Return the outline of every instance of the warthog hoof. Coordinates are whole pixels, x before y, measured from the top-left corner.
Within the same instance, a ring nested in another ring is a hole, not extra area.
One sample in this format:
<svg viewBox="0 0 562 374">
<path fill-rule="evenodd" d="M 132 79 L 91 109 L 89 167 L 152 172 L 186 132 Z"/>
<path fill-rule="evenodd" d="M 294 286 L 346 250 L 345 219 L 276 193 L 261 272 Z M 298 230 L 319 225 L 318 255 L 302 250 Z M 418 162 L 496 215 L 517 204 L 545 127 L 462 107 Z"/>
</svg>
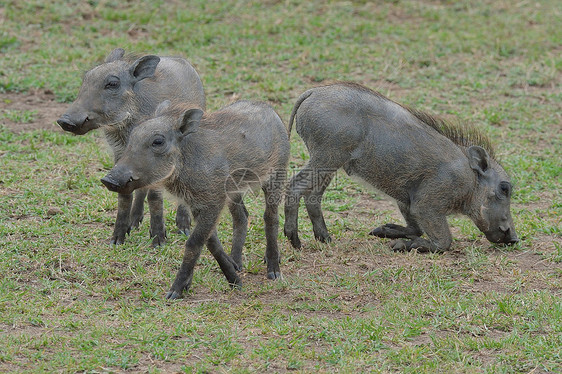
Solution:
<svg viewBox="0 0 562 374">
<path fill-rule="evenodd" d="M 293 248 L 298 249 L 302 248 L 302 244 L 300 239 L 298 235 L 298 232 L 294 231 L 289 231 L 285 230 L 284 233 L 285 235 L 289 240 Z"/>
<path fill-rule="evenodd" d="M 242 288 L 242 284 L 241 280 L 237 277 L 236 278 L 233 282 L 229 282 L 231 289 L 237 290 L 241 290 Z"/>
<path fill-rule="evenodd" d="M 382 226 L 378 227 L 369 232 L 369 235 L 375 236 L 377 237 L 386 238 L 386 231 L 384 227 L 385 226 Z"/>
<path fill-rule="evenodd" d="M 162 233 L 152 236 L 151 234 L 151 238 L 153 238 L 152 243 L 152 247 L 157 247 L 162 245 L 165 244 L 166 240 L 166 235 L 165 231 L 162 235 Z"/>
<path fill-rule="evenodd" d="M 315 238 L 316 240 L 321 242 L 322 243 L 330 243 L 332 240 L 329 234 L 325 233 L 327 234 L 322 234 L 316 235 L 315 233 Z"/>
<path fill-rule="evenodd" d="M 182 293 L 180 292 L 170 290 L 167 294 L 166 297 L 167 300 L 173 300 L 182 298 Z"/>
<path fill-rule="evenodd" d="M 393 250 L 399 252 L 403 252 L 415 250 L 420 253 L 445 253 L 446 249 L 439 248 L 427 240 L 422 238 L 418 238 L 411 241 L 407 241 L 399 239 L 391 241 L 390 245 Z"/>
<path fill-rule="evenodd" d="M 124 238 L 122 237 L 112 237 L 110 241 L 110 244 L 113 245 L 122 245 L 124 242 Z"/>
<path fill-rule="evenodd" d="M 400 252 L 405 252 L 409 250 L 407 243 L 405 241 L 398 239 L 399 240 L 394 240 L 390 242 L 390 245 L 393 251 Z"/>
<path fill-rule="evenodd" d="M 178 229 L 178 233 L 188 236 L 190 235 L 191 219 L 190 214 L 189 216 L 188 208 L 184 205 L 179 205 L 177 210 L 176 217 L 176 225 Z"/>
<path fill-rule="evenodd" d="M 143 220 L 144 216 L 141 214 L 139 215 L 133 215 L 131 218 L 131 222 L 130 229 L 136 229 L 139 227 Z"/>
<path fill-rule="evenodd" d="M 190 231 L 189 227 L 186 227 L 182 228 L 178 227 L 178 233 L 181 234 L 182 234 L 188 237 L 190 235 Z"/>
<path fill-rule="evenodd" d="M 267 274 L 267 279 L 274 280 L 282 280 L 283 278 L 283 277 L 280 270 L 275 270 L 277 271 L 269 271 Z"/>
<path fill-rule="evenodd" d="M 128 235 L 130 232 L 130 228 L 124 231 L 115 232 L 110 240 L 110 244 L 115 245 L 121 245 L 124 243 L 126 235 Z"/>
<path fill-rule="evenodd" d="M 229 259 L 233 266 L 236 271 L 238 272 L 242 271 L 243 268 L 242 259 L 236 260 L 232 258 L 229 255 Z"/>
</svg>

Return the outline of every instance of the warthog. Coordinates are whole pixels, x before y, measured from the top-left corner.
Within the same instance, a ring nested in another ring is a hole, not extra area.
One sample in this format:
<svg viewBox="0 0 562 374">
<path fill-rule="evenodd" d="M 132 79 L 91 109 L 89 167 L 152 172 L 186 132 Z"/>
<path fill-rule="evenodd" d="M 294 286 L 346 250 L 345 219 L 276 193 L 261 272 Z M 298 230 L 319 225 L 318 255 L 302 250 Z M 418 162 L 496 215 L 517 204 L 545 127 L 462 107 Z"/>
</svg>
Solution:
<svg viewBox="0 0 562 374">
<path fill-rule="evenodd" d="M 326 243 L 330 238 L 321 209 L 321 197 L 336 172 L 341 167 L 348 175 L 357 177 L 396 200 L 398 206 L 406 222 L 406 226 L 387 224 L 375 229 L 369 234 L 384 238 L 404 238 L 410 240 L 397 240 L 392 243 L 394 250 L 412 250 L 441 252 L 449 249 L 453 239 L 445 216 L 455 213 L 461 213 L 469 217 L 491 242 L 512 244 L 518 240 L 510 212 L 510 200 L 512 188 L 508 175 L 496 160 L 488 139 L 475 129 L 448 122 L 420 111 L 405 107 L 361 85 L 350 83 L 338 83 L 308 90 L 299 97 L 291 114 L 289 130 L 295 120 L 297 133 L 302 137 L 310 153 L 310 159 L 306 165 L 290 182 L 286 198 L 284 231 L 294 247 L 301 247 L 297 223 L 299 201 L 303 195 L 316 239 Z M 420 238 L 424 232 L 429 239 Z"/>
<path fill-rule="evenodd" d="M 183 261 L 172 286 L 166 297 L 172 299 L 181 297 L 183 290 L 190 288 L 195 264 L 205 243 L 219 264 L 229 283 L 236 285 L 241 284 L 235 270 L 242 267 L 242 250 L 247 232 L 248 216 L 243 200 L 244 195 L 248 190 L 263 189 L 265 196 L 265 221 L 267 277 L 273 279 L 280 277 L 278 242 L 278 207 L 285 185 L 286 171 L 290 150 L 288 132 L 281 119 L 271 107 L 263 103 L 240 101 L 211 114 L 204 115 L 200 109 L 189 109 L 185 106 L 168 106 L 167 101 L 158 107 L 154 118 L 139 125 L 132 131 L 130 140 L 123 154 L 114 167 L 102 180 L 108 189 L 121 193 L 130 193 L 136 189 L 151 186 L 163 187 L 174 196 L 190 205 L 196 225 L 186 243 Z M 221 211 L 227 203 L 233 218 L 233 232 L 231 258 L 225 254 L 217 235 L 216 227 Z"/>
<path fill-rule="evenodd" d="M 134 124 L 139 123 L 141 119 L 153 114 L 158 104 L 167 99 L 192 103 L 195 106 L 205 109 L 205 97 L 201 81 L 196 71 L 185 59 L 177 57 L 162 57 L 151 55 L 139 57 L 132 55 L 125 56 L 124 50 L 119 48 L 111 52 L 104 63 L 92 69 L 85 74 L 77 99 L 56 122 L 65 130 L 78 135 L 82 135 L 96 128 L 103 128 L 107 140 L 113 151 L 115 162 L 121 157 Z M 147 193 L 151 216 L 150 231 L 154 246 L 165 242 L 166 233 L 164 221 L 162 197 L 160 191 L 143 189 L 136 192 L 134 203 L 132 194 L 118 194 L 118 212 L 113 234 L 111 240 L 111 244 L 122 244 L 127 233 L 139 225 L 143 218 L 143 204 Z M 180 231 L 188 234 L 190 226 L 189 208 L 183 206 L 178 206 L 176 222 Z"/>
</svg>

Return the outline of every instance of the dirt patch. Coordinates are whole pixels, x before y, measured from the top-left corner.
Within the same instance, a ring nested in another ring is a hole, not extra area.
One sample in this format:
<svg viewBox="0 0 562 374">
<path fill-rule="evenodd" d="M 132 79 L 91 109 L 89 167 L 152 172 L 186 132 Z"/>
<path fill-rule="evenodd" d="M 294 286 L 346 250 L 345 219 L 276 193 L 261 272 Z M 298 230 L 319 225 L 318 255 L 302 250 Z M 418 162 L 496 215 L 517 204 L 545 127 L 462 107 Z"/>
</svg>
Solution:
<svg viewBox="0 0 562 374">
<path fill-rule="evenodd" d="M 63 131 L 55 122 L 65 111 L 69 104 L 60 103 L 55 100 L 55 95 L 49 90 L 36 90 L 36 91 L 24 94 L 18 93 L 0 93 L 0 124 L 17 133 L 41 129 L 56 131 Z M 30 120 L 22 121 L 15 121 L 5 114 L 10 111 L 17 112 L 34 112 Z"/>
</svg>

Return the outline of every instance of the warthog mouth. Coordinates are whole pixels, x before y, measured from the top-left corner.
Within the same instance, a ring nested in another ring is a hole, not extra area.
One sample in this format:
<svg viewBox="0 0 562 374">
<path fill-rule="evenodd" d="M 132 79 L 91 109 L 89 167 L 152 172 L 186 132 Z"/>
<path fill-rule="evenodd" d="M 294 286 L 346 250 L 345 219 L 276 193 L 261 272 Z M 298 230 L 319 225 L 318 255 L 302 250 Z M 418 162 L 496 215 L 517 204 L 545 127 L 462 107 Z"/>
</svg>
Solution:
<svg viewBox="0 0 562 374">
<path fill-rule="evenodd" d="M 495 232 L 491 232 L 485 233 L 486 236 L 489 241 L 498 244 L 513 245 L 520 241 L 519 240 L 516 234 L 512 233 L 510 229 L 505 231 Z"/>
<path fill-rule="evenodd" d="M 104 126 L 110 127 L 114 127 L 117 128 L 124 127 L 130 124 L 130 119 L 131 121 L 132 116 L 130 112 L 126 112 L 124 116 L 120 119 L 112 123 L 110 123 Z"/>
</svg>

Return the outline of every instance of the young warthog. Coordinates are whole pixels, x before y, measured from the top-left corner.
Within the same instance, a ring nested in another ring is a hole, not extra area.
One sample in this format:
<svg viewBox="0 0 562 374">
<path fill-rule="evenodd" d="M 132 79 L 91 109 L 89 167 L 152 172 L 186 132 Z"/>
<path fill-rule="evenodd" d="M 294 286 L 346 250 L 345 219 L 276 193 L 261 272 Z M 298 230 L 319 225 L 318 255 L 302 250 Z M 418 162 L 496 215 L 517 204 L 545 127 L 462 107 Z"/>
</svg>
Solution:
<svg viewBox="0 0 562 374">
<path fill-rule="evenodd" d="M 119 159 L 126 145 L 132 126 L 153 114 L 158 104 L 167 99 L 192 103 L 195 106 L 205 109 L 205 97 L 202 84 L 196 71 L 185 59 L 176 57 L 161 57 L 150 55 L 139 57 L 132 55 L 124 56 L 124 49 L 114 49 L 106 59 L 104 63 L 92 69 L 85 74 L 77 99 L 56 122 L 65 130 L 78 135 L 82 135 L 96 128 L 103 128 L 107 140 L 113 151 L 115 162 Z M 138 226 L 143 218 L 143 204 L 147 193 L 151 216 L 150 233 L 154 246 L 164 242 L 166 237 L 163 213 L 162 197 L 159 191 L 142 189 L 136 192 L 134 203 L 131 194 L 120 194 L 118 198 L 118 212 L 111 244 L 122 244 L 127 233 L 133 228 Z M 179 205 L 176 220 L 179 230 L 188 234 L 190 226 L 189 209 Z"/>
<path fill-rule="evenodd" d="M 407 225 L 386 224 L 373 230 L 370 234 L 385 238 L 408 238 L 408 241 L 398 240 L 393 242 L 393 249 L 439 252 L 449 249 L 452 239 L 446 218 L 448 214 L 458 213 L 467 214 L 491 242 L 512 244 L 518 240 L 510 213 L 510 200 L 512 188 L 507 174 L 494 158 L 489 141 L 474 129 L 452 124 L 419 111 L 402 106 L 363 86 L 351 83 L 338 83 L 308 90 L 297 100 L 291 115 L 289 129 L 295 119 L 297 132 L 303 139 L 310 153 L 310 161 L 290 182 L 286 198 L 284 231 L 294 247 L 300 247 L 297 222 L 299 200 L 303 195 L 316 239 L 325 242 L 330 240 L 321 209 L 321 197 L 336 172 L 341 167 L 351 176 L 356 176 L 395 199 Z M 425 232 L 429 239 L 419 237 Z"/>
<path fill-rule="evenodd" d="M 123 156 L 102 180 L 108 189 L 121 193 L 130 193 L 135 189 L 151 186 L 163 187 L 180 200 L 190 205 L 196 224 L 186 243 L 183 261 L 172 286 L 166 297 L 172 299 L 181 297 L 183 290 L 190 287 L 194 267 L 205 243 L 219 264 L 228 281 L 232 284 L 241 283 L 234 269 L 242 266 L 242 250 L 247 232 L 248 216 L 243 200 L 244 195 L 250 190 L 262 189 L 265 194 L 265 220 L 267 277 L 273 279 L 280 277 L 278 243 L 278 207 L 285 184 L 286 172 L 290 149 L 287 129 L 275 111 L 268 104 L 240 101 L 207 116 L 199 109 L 188 109 L 184 106 L 170 106 L 165 102 L 157 109 L 155 117 L 141 124 L 134 129 Z M 225 254 L 217 236 L 216 224 L 226 203 L 233 217 L 232 259 Z"/>
</svg>

